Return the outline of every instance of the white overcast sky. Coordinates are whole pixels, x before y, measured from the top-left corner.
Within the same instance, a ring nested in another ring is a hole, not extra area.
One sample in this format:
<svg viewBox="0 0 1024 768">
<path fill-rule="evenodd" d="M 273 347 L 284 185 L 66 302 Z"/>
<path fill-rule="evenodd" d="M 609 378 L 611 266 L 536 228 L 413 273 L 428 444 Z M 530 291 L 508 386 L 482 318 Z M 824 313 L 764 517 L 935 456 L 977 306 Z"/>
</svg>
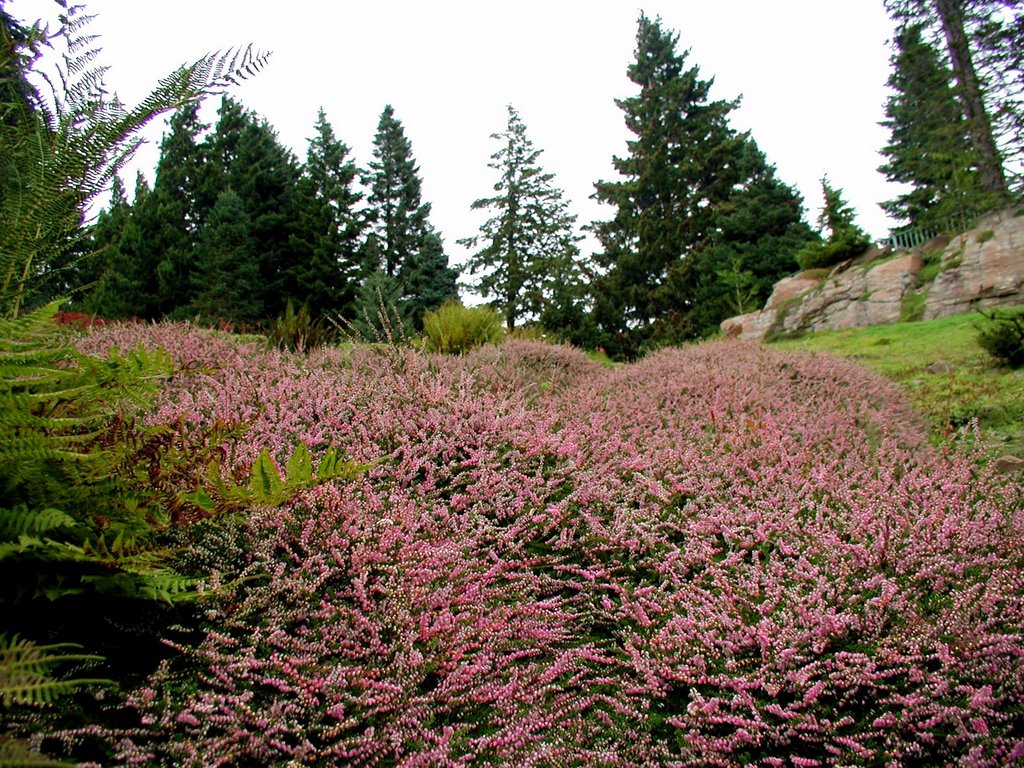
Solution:
<svg viewBox="0 0 1024 768">
<path fill-rule="evenodd" d="M 475 234 L 484 216 L 469 209 L 473 200 L 491 194 L 496 173 L 486 166 L 497 145 L 489 135 L 505 128 L 507 103 L 516 107 L 535 146 L 543 151 L 540 161 L 566 195 L 581 224 L 611 217 L 613 210 L 590 199 L 595 180 L 614 178 L 610 158 L 625 153 L 628 134 L 614 99 L 634 92 L 625 74 L 635 47 L 636 20 L 641 10 L 680 34 L 680 49 L 690 48 L 689 61 L 715 80 L 712 98 L 743 97 L 732 126 L 750 131 L 782 179 L 800 190 L 812 224 L 821 205 L 819 180 L 826 172 L 858 212 L 858 223 L 876 237 L 884 236 L 890 223 L 877 205 L 899 192 L 876 171 L 888 133 L 882 127 L 892 30 L 881 0 L 648 0 L 641 5 L 635 0 L 286 0 L 87 0 L 85 9 L 97 16 L 90 29 L 101 36 L 102 63 L 109 64 L 108 84 L 128 104 L 138 103 L 162 75 L 209 52 L 247 43 L 274 52 L 266 69 L 233 93 L 272 124 L 282 141 L 303 160 L 318 108 L 323 107 L 336 133 L 362 167 L 371 159 L 372 140 L 381 111 L 390 102 L 403 124 L 422 172 L 424 199 L 433 204 L 431 221 L 443 236 L 453 264 L 465 257 L 455 240 Z M 53 0 L 6 0 L 7 11 L 22 21 L 57 18 Z M 152 182 L 162 126 L 156 126 L 138 159 Z M 204 120 L 215 121 L 215 100 L 204 107 Z"/>
</svg>

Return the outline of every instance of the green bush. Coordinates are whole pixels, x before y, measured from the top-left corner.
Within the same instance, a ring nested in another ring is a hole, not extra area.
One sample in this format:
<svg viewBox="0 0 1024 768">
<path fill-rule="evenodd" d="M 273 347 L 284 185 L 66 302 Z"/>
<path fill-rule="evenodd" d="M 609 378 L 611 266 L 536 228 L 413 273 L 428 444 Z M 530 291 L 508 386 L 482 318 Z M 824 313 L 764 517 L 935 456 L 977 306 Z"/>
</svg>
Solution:
<svg viewBox="0 0 1024 768">
<path fill-rule="evenodd" d="M 989 321 L 988 326 L 979 330 L 978 339 L 979 345 L 1001 364 L 1014 368 L 1024 367 L 1024 314 L 988 314 L 982 313 Z"/>
<path fill-rule="evenodd" d="M 332 344 L 336 340 L 337 329 L 323 320 L 314 320 L 310 314 L 307 306 L 303 304 L 297 312 L 289 299 L 283 313 L 269 323 L 266 334 L 269 343 L 280 349 L 301 352 Z"/>
<path fill-rule="evenodd" d="M 466 307 L 457 301 L 451 301 L 444 304 L 436 310 L 425 314 L 423 321 L 423 328 L 426 339 L 427 350 L 450 354 L 462 354 L 476 347 L 491 343 L 500 343 L 504 335 L 500 314 L 487 307 Z"/>
<path fill-rule="evenodd" d="M 842 262 L 860 256 L 871 246 L 871 238 L 858 230 L 844 232 L 839 236 L 827 241 L 813 241 L 806 244 L 796 255 L 798 265 L 804 270 L 814 270 L 832 267 Z"/>
</svg>

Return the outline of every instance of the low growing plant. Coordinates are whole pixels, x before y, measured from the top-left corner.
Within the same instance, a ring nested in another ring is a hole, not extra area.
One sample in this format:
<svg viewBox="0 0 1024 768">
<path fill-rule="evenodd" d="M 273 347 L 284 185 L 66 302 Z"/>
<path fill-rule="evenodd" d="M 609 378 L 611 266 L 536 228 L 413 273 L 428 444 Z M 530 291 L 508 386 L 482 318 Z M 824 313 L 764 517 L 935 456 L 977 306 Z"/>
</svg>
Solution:
<svg viewBox="0 0 1024 768">
<path fill-rule="evenodd" d="M 426 348 L 431 351 L 447 354 L 463 354 L 475 348 L 488 344 L 499 344 L 504 336 L 501 316 L 494 310 L 488 307 L 466 307 L 457 301 L 451 301 L 444 304 L 436 310 L 425 314 L 423 321 L 423 329 L 426 339 Z"/>
<path fill-rule="evenodd" d="M 978 331 L 978 344 L 1000 364 L 1013 368 L 1024 366 L 1024 313 L 985 313 L 980 313 L 990 322 Z"/>
</svg>

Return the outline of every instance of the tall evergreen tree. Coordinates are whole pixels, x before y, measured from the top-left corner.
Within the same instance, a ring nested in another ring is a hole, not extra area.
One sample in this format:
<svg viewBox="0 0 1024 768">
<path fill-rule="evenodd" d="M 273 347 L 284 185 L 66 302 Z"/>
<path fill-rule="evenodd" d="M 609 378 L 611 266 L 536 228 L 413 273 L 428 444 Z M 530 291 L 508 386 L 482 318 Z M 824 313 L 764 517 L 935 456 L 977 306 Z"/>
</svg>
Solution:
<svg viewBox="0 0 1024 768">
<path fill-rule="evenodd" d="M 426 302 L 425 297 L 442 296 L 451 299 L 454 288 L 455 272 L 447 266 L 440 237 L 429 224 L 430 204 L 422 201 L 422 184 L 409 141 L 391 106 L 387 105 L 382 113 L 374 139 L 374 158 L 370 163 L 366 181 L 370 189 L 367 215 L 369 227 L 366 245 L 364 268 L 370 273 L 380 270 L 389 280 L 389 291 L 397 283 L 405 306 L 401 311 L 409 314 L 418 328 L 423 312 L 440 305 L 443 299 L 436 304 Z"/>
<path fill-rule="evenodd" d="M 921 25 L 913 24 L 901 29 L 895 41 L 896 51 L 892 60 L 893 69 L 888 84 L 893 91 L 886 104 L 886 120 L 881 124 L 890 130 L 891 138 L 883 152 L 889 160 L 878 169 L 887 179 L 910 187 L 908 191 L 881 205 L 883 209 L 898 220 L 924 227 L 942 226 L 951 219 L 962 219 L 977 206 L 982 194 L 974 156 L 962 111 L 952 86 L 951 76 L 934 47 L 923 39 Z"/>
<path fill-rule="evenodd" d="M 448 258 L 444 251 L 443 241 L 437 233 L 431 230 L 425 234 L 415 258 L 406 262 L 401 273 L 402 301 L 413 328 L 417 330 L 421 329 L 424 314 L 437 308 L 447 301 L 458 297 L 458 270 L 449 266 Z"/>
<path fill-rule="evenodd" d="M 705 246 L 697 251 L 697 294 L 691 314 L 694 325 L 703 336 L 717 331 L 722 320 L 734 314 L 741 314 L 764 305 L 779 279 L 797 269 L 796 253 L 816 236 L 804 219 L 803 200 L 794 189 L 777 178 L 775 170 L 753 140 L 749 138 L 734 161 L 740 177 L 728 199 L 717 206 L 714 212 L 714 229 Z"/>
<path fill-rule="evenodd" d="M 321 108 L 315 127 L 316 134 L 309 143 L 306 161 L 296 188 L 296 231 L 290 240 L 294 255 L 291 280 L 313 316 L 338 315 L 349 319 L 353 317 L 360 270 L 360 243 L 365 224 L 355 207 L 363 197 L 354 187 L 359 170 L 349 156 L 349 148 L 335 137 L 332 127 Z"/>
<path fill-rule="evenodd" d="M 1020 35 L 983 33 L 986 27 L 991 31 L 991 18 L 1003 18 L 1004 13 L 1013 13 L 1019 22 L 1021 14 L 1018 0 L 886 0 L 886 7 L 901 28 L 917 24 L 928 30 L 933 40 L 942 42 L 959 102 L 967 139 L 971 146 L 980 188 L 988 200 L 1004 200 L 1009 193 L 1005 170 L 1005 159 L 999 148 L 999 142 L 993 127 L 993 108 L 1000 109 L 999 94 L 1005 92 L 998 87 L 999 67 L 989 67 L 985 78 L 979 74 L 979 65 L 999 59 L 1003 66 L 1021 65 Z M 1018 144 L 1021 138 L 1019 132 L 1015 138 Z M 1012 23 L 1000 29 L 1013 28 Z"/>
<path fill-rule="evenodd" d="M 258 265 L 253 257 L 254 244 L 250 232 L 250 222 L 241 198 L 230 188 L 222 192 L 202 228 L 196 256 L 196 267 L 191 276 L 192 301 L 189 309 L 208 322 L 228 321 L 234 323 L 255 322 L 263 316 L 262 308 L 258 303 L 257 285 L 259 278 Z"/>
<path fill-rule="evenodd" d="M 614 356 L 634 356 L 650 344 L 671 343 L 699 336 L 729 314 L 728 303 L 720 300 L 730 287 L 717 278 L 741 251 L 760 263 L 755 267 L 765 281 L 783 275 L 795 249 L 806 237 L 799 197 L 778 181 L 749 136 L 734 131 L 727 120 L 739 101 L 710 100 L 711 80 L 702 79 L 698 68 L 686 66 L 687 53 L 677 53 L 678 35 L 662 29 L 660 21 L 639 16 L 635 60 L 628 68 L 629 79 L 640 88 L 638 94 L 615 102 L 624 110 L 627 128 L 635 137 L 628 142 L 629 155 L 612 159 L 621 180 L 597 182 L 594 198 L 617 208 L 613 219 L 593 226 L 603 250 L 594 259 L 606 271 L 595 283 L 594 315 L 606 337 L 605 346 Z M 756 256 L 754 245 L 763 237 L 781 237 L 787 247 L 774 262 L 767 247 Z M 779 209 L 760 217 L 751 216 L 753 206 L 769 201 Z M 736 212 L 746 209 L 746 218 Z"/>
<path fill-rule="evenodd" d="M 550 310 L 556 299 L 565 300 L 565 288 L 581 285 L 578 241 L 582 238 L 574 232 L 576 216 L 570 213 L 562 191 L 553 185 L 554 174 L 545 173 L 538 163 L 541 152 L 526 135 L 526 128 L 515 109 L 509 105 L 506 131 L 491 136 L 502 144 L 491 157 L 490 167 L 498 172 L 499 178 L 493 188 L 497 195 L 476 200 L 472 205 L 473 210 L 492 210 L 493 214 L 482 226 L 479 235 L 459 241 L 470 248 L 479 248 L 468 263 L 470 273 L 482 272 L 476 287 L 483 297 L 492 297 L 491 305 L 502 314 L 509 330 L 523 317 L 538 319 Z"/>
<path fill-rule="evenodd" d="M 200 198 L 208 211 L 228 188 L 240 197 L 249 223 L 249 231 L 254 247 L 252 256 L 256 262 L 259 275 L 253 300 L 270 317 L 283 312 L 288 300 L 300 306 L 304 298 L 297 282 L 297 258 L 290 242 L 298 227 L 295 200 L 296 185 L 299 177 L 299 165 L 292 153 L 280 143 L 276 133 L 268 123 L 232 99 L 225 97 L 220 105 L 217 124 L 205 143 L 208 159 L 208 171 Z"/>
<path fill-rule="evenodd" d="M 192 279 L 201 224 L 206 212 L 200 196 L 208 166 L 201 138 L 207 126 L 198 119 L 198 104 L 189 104 L 176 111 L 169 122 L 169 132 L 163 137 L 153 191 L 140 213 L 148 214 L 148 219 L 142 225 L 148 236 L 146 244 L 149 250 L 145 262 L 156 264 L 157 294 L 156 316 L 168 315 L 183 310 L 190 304 Z"/>
<path fill-rule="evenodd" d="M 133 203 L 117 240 L 111 244 L 111 252 L 104 272 L 93 291 L 85 299 L 85 311 L 107 318 L 151 318 L 157 316 L 155 263 L 151 264 L 146 262 L 151 255 L 143 225 L 148 220 L 146 212 L 151 192 L 144 175 L 140 172 L 137 177 Z"/>
<path fill-rule="evenodd" d="M 397 276 L 404 260 L 419 249 L 430 211 L 430 203 L 423 203 L 419 170 L 413 157 L 411 143 L 405 135 L 403 124 L 395 117 L 393 106 L 387 105 L 381 115 L 373 143 L 374 160 L 369 163 L 370 209 L 369 213 L 371 250 L 377 262 L 372 268 L 380 268 L 389 276 Z"/>
</svg>

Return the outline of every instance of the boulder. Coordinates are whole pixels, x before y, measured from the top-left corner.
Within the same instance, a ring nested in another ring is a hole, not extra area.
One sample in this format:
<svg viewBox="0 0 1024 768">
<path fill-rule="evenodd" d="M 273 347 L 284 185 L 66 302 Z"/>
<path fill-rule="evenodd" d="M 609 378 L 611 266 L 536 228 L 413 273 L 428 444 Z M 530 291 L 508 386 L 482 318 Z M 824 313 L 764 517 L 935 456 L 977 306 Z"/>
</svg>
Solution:
<svg viewBox="0 0 1024 768">
<path fill-rule="evenodd" d="M 958 236 L 949 243 L 942 256 L 943 271 L 939 273 L 929 291 L 924 307 L 924 319 L 930 319 L 964 313 L 976 307 L 1010 306 L 1024 303 L 1024 216 L 1015 215 L 1011 212 L 1002 212 L 984 217 L 973 230 Z"/>
<path fill-rule="evenodd" d="M 824 280 L 803 272 L 778 281 L 763 310 L 727 320 L 722 323 L 723 333 L 747 339 L 763 339 L 769 332 L 794 333 L 800 331 L 862 327 L 899 322 L 902 316 L 905 297 L 913 291 L 927 292 L 924 302 L 924 320 L 966 312 L 978 307 L 991 307 L 1024 304 L 1024 214 L 1023 210 L 994 213 L 981 219 L 973 230 L 950 239 L 945 237 L 932 240 L 922 249 L 898 252 L 893 258 L 886 258 L 889 251 L 872 250 L 855 259 L 837 266 Z M 923 265 L 921 253 L 942 249 L 940 272 L 928 288 L 918 288 L 917 279 Z"/>
</svg>

